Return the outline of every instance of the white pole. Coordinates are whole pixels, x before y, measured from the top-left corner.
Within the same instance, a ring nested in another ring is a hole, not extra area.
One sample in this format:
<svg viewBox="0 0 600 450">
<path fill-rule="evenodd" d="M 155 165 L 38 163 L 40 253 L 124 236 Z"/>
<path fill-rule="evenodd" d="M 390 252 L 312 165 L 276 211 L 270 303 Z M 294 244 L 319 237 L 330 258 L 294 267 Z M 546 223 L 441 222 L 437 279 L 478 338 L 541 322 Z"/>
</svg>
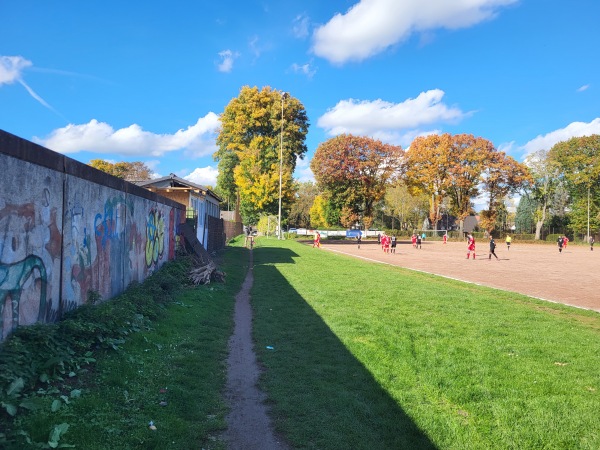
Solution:
<svg viewBox="0 0 600 450">
<path fill-rule="evenodd" d="M 590 187 L 588 184 L 588 189 L 587 208 L 587 233 L 586 240 L 589 244 L 590 232 Z"/>
</svg>

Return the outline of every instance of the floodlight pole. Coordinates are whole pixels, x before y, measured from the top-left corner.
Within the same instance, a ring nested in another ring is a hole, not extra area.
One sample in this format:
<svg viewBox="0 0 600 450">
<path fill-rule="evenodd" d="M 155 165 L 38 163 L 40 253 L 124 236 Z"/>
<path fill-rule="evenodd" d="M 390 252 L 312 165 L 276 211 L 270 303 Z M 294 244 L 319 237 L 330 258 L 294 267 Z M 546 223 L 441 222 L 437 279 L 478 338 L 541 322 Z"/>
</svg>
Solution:
<svg viewBox="0 0 600 450">
<path fill-rule="evenodd" d="M 587 233 L 586 240 L 589 244 L 590 240 L 590 186 L 588 183 L 587 207 Z"/>
<path fill-rule="evenodd" d="M 278 240 L 282 239 L 281 226 L 282 195 L 282 178 L 283 156 L 283 132 L 284 110 L 284 100 L 287 98 L 288 94 L 284 92 L 281 97 L 281 118 L 280 141 L 279 166 L 279 197 L 278 220 Z"/>
</svg>

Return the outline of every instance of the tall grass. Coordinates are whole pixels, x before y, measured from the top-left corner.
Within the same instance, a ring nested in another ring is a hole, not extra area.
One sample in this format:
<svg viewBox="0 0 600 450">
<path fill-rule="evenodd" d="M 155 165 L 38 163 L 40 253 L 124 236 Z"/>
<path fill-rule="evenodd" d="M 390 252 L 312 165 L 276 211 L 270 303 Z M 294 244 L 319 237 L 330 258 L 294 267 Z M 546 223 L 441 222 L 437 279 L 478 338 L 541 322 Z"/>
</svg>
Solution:
<svg viewBox="0 0 600 450">
<path fill-rule="evenodd" d="M 277 427 L 296 448 L 359 449 L 388 448 L 495 449 L 579 448 L 600 449 L 600 318 L 599 314 L 543 302 L 522 296 L 393 267 L 369 263 L 290 242 L 261 239 L 254 251 L 255 283 L 252 292 L 255 337 L 260 361 L 266 367 L 261 384 L 271 398 Z"/>
</svg>

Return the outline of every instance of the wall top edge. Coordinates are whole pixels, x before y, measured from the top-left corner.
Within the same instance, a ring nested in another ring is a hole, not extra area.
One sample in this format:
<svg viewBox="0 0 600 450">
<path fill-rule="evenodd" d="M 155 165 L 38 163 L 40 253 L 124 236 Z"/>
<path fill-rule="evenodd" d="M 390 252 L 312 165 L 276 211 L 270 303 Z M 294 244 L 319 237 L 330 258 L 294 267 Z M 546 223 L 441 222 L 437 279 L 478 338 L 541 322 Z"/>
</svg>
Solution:
<svg viewBox="0 0 600 450">
<path fill-rule="evenodd" d="M 76 160 L 19 137 L 0 129 L 0 153 L 12 157 L 53 170 L 117 190 L 161 203 L 171 207 L 185 210 L 185 205 L 150 191 L 134 184 L 108 174 Z"/>
</svg>

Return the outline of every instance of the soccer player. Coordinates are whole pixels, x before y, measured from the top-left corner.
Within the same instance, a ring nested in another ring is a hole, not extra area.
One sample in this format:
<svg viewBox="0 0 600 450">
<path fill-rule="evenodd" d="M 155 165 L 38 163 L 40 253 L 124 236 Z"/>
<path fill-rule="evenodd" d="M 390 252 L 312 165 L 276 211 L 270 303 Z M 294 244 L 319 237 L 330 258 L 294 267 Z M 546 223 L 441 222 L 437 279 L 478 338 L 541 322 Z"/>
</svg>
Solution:
<svg viewBox="0 0 600 450">
<path fill-rule="evenodd" d="M 476 256 L 475 249 L 475 238 L 471 235 L 473 234 L 469 234 L 467 237 L 467 259 L 470 259 L 471 252 L 474 260 Z"/>
<path fill-rule="evenodd" d="M 494 238 L 493 240 L 493 236 L 490 234 L 489 240 L 490 238 L 489 247 L 489 260 L 491 260 L 492 254 L 498 261 L 499 259 L 495 253 L 496 244 Z"/>
</svg>

